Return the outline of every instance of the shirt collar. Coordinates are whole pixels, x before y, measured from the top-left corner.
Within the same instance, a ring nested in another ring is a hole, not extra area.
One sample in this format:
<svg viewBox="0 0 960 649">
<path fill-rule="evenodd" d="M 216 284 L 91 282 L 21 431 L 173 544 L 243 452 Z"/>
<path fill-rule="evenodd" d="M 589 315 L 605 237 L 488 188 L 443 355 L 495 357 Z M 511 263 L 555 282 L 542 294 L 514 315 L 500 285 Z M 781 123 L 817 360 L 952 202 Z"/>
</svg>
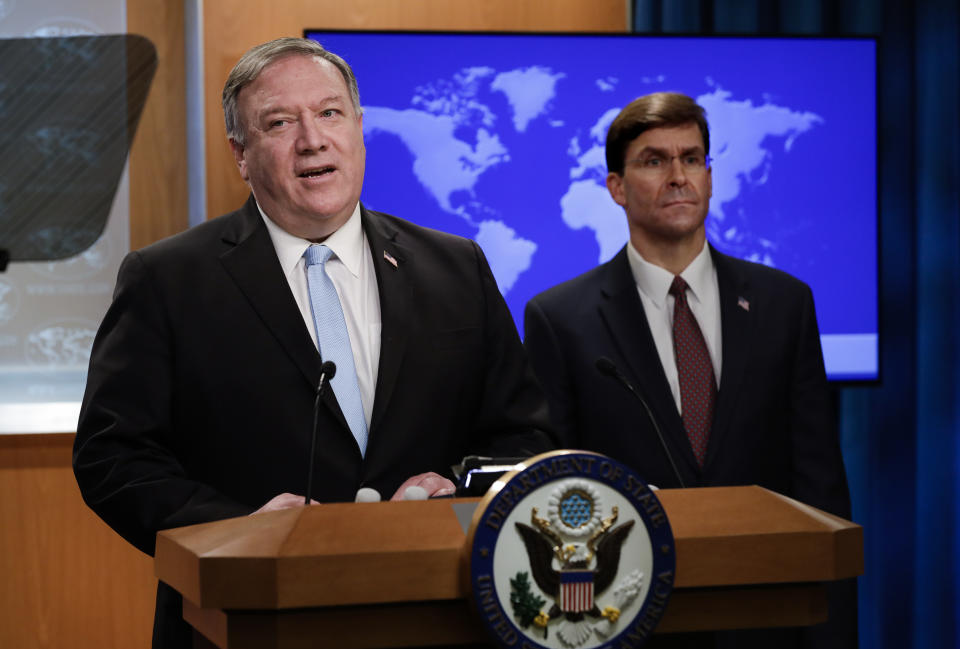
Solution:
<svg viewBox="0 0 960 649">
<path fill-rule="evenodd" d="M 635 282 L 641 292 L 659 308 L 663 308 L 671 286 L 674 276 L 671 272 L 644 259 L 640 253 L 628 241 L 627 250 L 628 262 Z M 705 242 L 702 250 L 680 274 L 687 284 L 692 295 L 697 299 L 702 299 L 705 294 L 708 284 L 712 279 L 714 267 L 712 257 L 709 252 L 709 247 Z"/>
<path fill-rule="evenodd" d="M 360 208 L 358 203 L 349 219 L 323 242 L 355 277 L 359 276 L 363 255 L 364 235 L 361 225 Z M 288 274 L 295 268 L 312 242 L 289 233 L 269 218 L 258 204 L 258 208 L 267 228 L 284 272 Z"/>
</svg>

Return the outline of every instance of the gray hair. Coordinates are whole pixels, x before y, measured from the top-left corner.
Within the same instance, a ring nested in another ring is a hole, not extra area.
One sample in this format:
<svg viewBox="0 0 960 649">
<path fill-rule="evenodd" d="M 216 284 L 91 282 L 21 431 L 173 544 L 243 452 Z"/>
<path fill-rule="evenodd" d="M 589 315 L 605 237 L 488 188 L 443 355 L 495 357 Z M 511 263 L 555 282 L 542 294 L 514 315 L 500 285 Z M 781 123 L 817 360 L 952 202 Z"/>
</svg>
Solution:
<svg viewBox="0 0 960 649">
<path fill-rule="evenodd" d="M 349 91 L 352 103 L 357 116 L 362 114 L 356 77 L 348 63 L 341 57 L 325 49 L 317 42 L 309 39 L 285 37 L 253 47 L 244 54 L 232 69 L 223 88 L 222 100 L 227 136 L 242 146 L 244 142 L 244 133 L 239 114 L 238 97 L 242 89 L 256 80 L 265 67 L 281 58 L 293 55 L 318 57 L 329 62 L 339 70 Z"/>
</svg>

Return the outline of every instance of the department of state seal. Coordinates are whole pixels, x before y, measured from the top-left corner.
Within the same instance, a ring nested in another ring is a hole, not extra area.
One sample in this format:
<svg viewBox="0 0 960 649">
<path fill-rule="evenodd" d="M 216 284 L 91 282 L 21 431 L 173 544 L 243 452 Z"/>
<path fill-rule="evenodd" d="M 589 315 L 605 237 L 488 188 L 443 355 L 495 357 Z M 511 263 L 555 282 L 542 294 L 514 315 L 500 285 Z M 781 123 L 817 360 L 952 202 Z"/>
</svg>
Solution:
<svg viewBox="0 0 960 649">
<path fill-rule="evenodd" d="M 626 466 L 598 454 L 575 451 L 557 451 L 532 458 L 494 484 L 475 513 L 468 543 L 470 576 L 473 600 L 482 622 L 494 639 L 503 647 L 575 649 L 601 647 L 640 647 L 651 635 L 664 610 L 673 585 L 675 561 L 672 531 L 658 500 L 646 484 Z"/>
</svg>

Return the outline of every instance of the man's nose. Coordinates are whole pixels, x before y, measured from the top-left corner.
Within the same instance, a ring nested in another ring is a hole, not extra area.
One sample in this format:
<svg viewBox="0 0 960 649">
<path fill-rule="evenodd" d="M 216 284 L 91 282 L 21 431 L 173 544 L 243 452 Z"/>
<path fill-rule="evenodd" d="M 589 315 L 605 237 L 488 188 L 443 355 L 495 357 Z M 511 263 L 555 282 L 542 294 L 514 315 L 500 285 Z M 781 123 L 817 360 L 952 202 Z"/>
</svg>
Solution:
<svg viewBox="0 0 960 649">
<path fill-rule="evenodd" d="M 297 150 L 301 153 L 308 153 L 314 151 L 323 151 L 327 146 L 327 139 L 325 130 L 321 124 L 319 124 L 315 117 L 311 116 L 303 119 L 299 122 L 299 131 L 297 141 Z"/>
<path fill-rule="evenodd" d="M 682 162 L 680 156 L 673 156 L 668 163 L 668 180 L 671 185 L 680 186 L 685 185 L 687 181 L 686 171 Z"/>
</svg>

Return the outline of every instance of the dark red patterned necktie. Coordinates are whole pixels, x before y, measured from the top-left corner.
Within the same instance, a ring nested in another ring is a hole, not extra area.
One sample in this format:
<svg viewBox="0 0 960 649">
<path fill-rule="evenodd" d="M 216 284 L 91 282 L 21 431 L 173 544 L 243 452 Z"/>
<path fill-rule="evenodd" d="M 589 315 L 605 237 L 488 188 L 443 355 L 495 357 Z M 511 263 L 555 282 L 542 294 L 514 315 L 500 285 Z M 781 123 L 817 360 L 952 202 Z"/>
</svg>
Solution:
<svg viewBox="0 0 960 649">
<path fill-rule="evenodd" d="M 673 338 L 679 381 L 683 422 L 696 459 L 701 467 L 704 463 L 708 438 L 712 424 L 716 392 L 716 385 L 712 363 L 702 332 L 689 307 L 686 296 L 687 284 L 681 277 L 676 275 L 668 292 L 675 297 L 673 325 Z"/>
</svg>

